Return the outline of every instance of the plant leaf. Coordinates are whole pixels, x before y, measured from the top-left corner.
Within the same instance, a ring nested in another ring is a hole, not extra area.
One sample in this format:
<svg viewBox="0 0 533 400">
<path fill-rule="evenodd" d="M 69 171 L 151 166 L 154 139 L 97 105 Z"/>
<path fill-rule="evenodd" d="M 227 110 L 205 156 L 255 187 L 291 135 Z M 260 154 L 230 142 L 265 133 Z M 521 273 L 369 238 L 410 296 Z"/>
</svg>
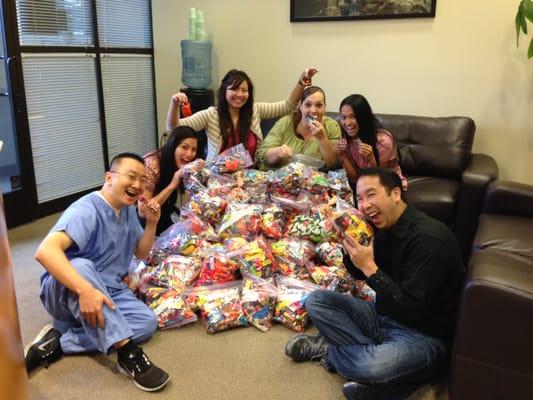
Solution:
<svg viewBox="0 0 533 400">
<path fill-rule="evenodd" d="M 520 4 L 515 19 L 516 32 L 516 36 L 517 48 L 519 44 L 520 27 L 521 25 L 522 12 L 522 8 Z"/>
<path fill-rule="evenodd" d="M 531 0 L 525 0 L 521 3 L 523 3 L 523 14 L 529 21 L 533 23 L 533 1 Z"/>
<path fill-rule="evenodd" d="M 528 59 L 532 58 L 533 56 L 533 37 L 530 41 L 529 47 L 528 50 Z"/>
</svg>

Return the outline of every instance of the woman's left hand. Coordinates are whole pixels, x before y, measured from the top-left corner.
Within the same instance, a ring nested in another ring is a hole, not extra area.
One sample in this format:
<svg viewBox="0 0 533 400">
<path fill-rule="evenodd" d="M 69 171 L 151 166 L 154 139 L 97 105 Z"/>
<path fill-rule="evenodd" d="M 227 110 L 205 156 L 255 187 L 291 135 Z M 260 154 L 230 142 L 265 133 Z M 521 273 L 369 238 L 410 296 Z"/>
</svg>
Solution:
<svg viewBox="0 0 533 400">
<path fill-rule="evenodd" d="M 305 69 L 300 76 L 299 81 L 302 85 L 304 88 L 312 85 L 312 78 L 317 72 L 318 74 L 318 69 L 314 67 L 310 67 Z"/>
</svg>

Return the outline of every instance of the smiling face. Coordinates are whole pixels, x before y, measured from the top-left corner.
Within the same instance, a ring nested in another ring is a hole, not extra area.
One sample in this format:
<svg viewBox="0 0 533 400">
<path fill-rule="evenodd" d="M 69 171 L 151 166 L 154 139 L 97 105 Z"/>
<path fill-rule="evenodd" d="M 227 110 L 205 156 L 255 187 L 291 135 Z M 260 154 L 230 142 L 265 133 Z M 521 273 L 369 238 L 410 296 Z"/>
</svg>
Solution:
<svg viewBox="0 0 533 400">
<path fill-rule="evenodd" d="M 178 169 L 184 165 L 192 161 L 196 158 L 198 140 L 195 138 L 184 138 L 180 143 L 175 149 L 174 154 L 176 165 Z"/>
<path fill-rule="evenodd" d="M 238 86 L 234 87 L 228 87 L 226 90 L 226 99 L 230 108 L 239 109 L 246 103 L 249 97 L 249 93 L 248 82 L 244 79 Z"/>
<path fill-rule="evenodd" d="M 325 113 L 325 102 L 324 95 L 321 91 L 317 91 L 311 94 L 301 101 L 299 108 L 302 115 L 302 121 L 308 121 L 309 117 L 310 117 L 321 122 Z"/>
<path fill-rule="evenodd" d="M 367 218 L 373 225 L 379 229 L 388 229 L 395 224 L 405 209 L 406 205 L 401 198 L 401 190 L 398 186 L 388 191 L 388 190 L 381 182 L 379 176 L 367 175 L 363 175 L 358 179 L 356 187 L 358 208 Z"/>
<path fill-rule="evenodd" d="M 354 112 L 353 108 L 349 105 L 343 105 L 340 110 L 340 119 L 341 125 L 349 137 L 357 137 L 359 130 L 359 125 Z"/>
<path fill-rule="evenodd" d="M 105 179 L 105 183 L 102 192 L 107 201 L 111 204 L 112 207 L 118 210 L 125 206 L 133 205 L 145 189 L 146 180 L 146 176 L 144 164 L 133 158 L 123 158 L 114 162 L 111 166 L 110 171 L 106 172 Z"/>
</svg>

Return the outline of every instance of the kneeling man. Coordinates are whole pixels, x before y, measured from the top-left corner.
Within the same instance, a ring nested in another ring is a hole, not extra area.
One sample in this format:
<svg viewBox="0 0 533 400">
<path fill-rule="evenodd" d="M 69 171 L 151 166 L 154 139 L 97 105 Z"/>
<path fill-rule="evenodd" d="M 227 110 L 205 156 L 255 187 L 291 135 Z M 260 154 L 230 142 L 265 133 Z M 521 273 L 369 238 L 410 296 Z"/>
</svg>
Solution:
<svg viewBox="0 0 533 400">
<path fill-rule="evenodd" d="M 137 344 L 150 339 L 157 327 L 156 316 L 147 306 L 137 299 L 123 281 L 133 255 L 139 258 L 146 258 L 151 247 L 160 215 L 160 208 L 156 201 L 139 204 L 139 214 L 147 220 L 144 232 L 139 222 L 135 205 L 144 188 L 146 180 L 144 162 L 140 156 L 130 153 L 123 153 L 116 156 L 111 162 L 110 170 L 105 174 L 105 182 L 101 190 L 86 195 L 68 207 L 40 245 L 35 256 L 46 270 L 41 277 L 41 300 L 45 308 L 54 319 L 54 327 L 47 325 L 25 352 L 26 369 L 29 373 L 39 366 L 48 364 L 57 360 L 64 354 L 84 353 L 97 351 L 106 354 L 116 349 L 118 370 L 133 380 L 136 386 L 145 391 L 161 390 L 171 379 L 167 373 L 153 364 Z"/>
</svg>

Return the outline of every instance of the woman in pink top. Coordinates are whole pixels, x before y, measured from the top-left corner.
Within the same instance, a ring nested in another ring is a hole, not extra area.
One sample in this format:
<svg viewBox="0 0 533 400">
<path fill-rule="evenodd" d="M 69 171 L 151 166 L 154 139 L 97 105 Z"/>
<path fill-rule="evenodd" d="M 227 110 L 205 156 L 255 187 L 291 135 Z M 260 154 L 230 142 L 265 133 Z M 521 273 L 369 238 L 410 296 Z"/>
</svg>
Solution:
<svg viewBox="0 0 533 400">
<path fill-rule="evenodd" d="M 401 170 L 396 142 L 391 133 L 384 129 L 374 115 L 368 102 L 364 96 L 357 94 L 352 94 L 341 101 L 340 108 L 340 123 L 342 130 L 342 137 L 337 146 L 340 161 L 345 169 L 352 187 L 356 181 L 361 169 L 378 166 L 389 168 L 395 171 L 399 176 L 402 182 L 403 189 L 407 191 L 407 181 Z"/>
</svg>

